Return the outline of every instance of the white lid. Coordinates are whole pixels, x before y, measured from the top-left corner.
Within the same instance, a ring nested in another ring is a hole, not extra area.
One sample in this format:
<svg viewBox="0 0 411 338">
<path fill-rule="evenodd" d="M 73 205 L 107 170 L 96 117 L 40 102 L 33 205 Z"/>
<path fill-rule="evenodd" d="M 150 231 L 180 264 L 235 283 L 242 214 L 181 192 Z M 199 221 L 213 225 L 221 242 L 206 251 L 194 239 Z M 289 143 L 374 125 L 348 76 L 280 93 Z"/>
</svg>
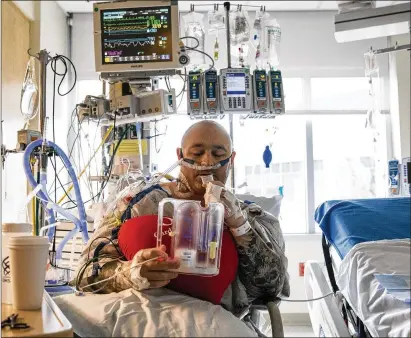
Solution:
<svg viewBox="0 0 411 338">
<path fill-rule="evenodd" d="M 32 225 L 28 223 L 3 223 L 2 226 L 2 232 L 7 232 L 20 233 L 27 232 L 31 233 L 32 231 Z"/>
<path fill-rule="evenodd" d="M 14 246 L 12 247 L 19 246 L 40 246 L 49 245 L 48 237 L 44 236 L 14 236 L 16 237 L 11 237 L 9 240 L 9 247 Z"/>
</svg>

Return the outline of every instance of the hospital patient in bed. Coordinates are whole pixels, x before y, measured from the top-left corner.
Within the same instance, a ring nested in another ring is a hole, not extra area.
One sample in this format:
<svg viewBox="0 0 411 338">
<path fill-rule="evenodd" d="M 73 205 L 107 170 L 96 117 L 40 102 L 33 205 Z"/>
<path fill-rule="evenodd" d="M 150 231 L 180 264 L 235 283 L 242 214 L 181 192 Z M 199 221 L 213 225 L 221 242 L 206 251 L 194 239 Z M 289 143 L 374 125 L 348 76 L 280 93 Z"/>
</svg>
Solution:
<svg viewBox="0 0 411 338">
<path fill-rule="evenodd" d="M 115 208 L 106 214 L 101 225 L 95 232 L 81 256 L 76 280 L 71 283 L 86 291 L 105 293 L 118 292 L 132 288 L 137 291 L 148 289 L 165 287 L 221 305 L 234 314 L 240 313 L 253 301 L 259 298 L 272 298 L 282 295 L 288 297 L 290 292 L 287 270 L 287 259 L 284 253 L 284 241 L 278 220 L 254 204 L 247 204 L 236 199 L 228 189 L 223 189 L 235 158 L 230 137 L 220 125 L 212 121 L 201 121 L 190 127 L 183 136 L 180 147 L 177 151 L 178 159 L 183 158 L 194 165 L 182 165 L 176 182 L 161 183 L 133 196 L 128 196 L 118 201 Z M 152 237 L 156 217 L 158 205 L 161 200 L 166 197 L 203 201 L 209 199 L 213 192 L 218 191 L 218 198 L 226 207 L 222 254 L 219 277 L 184 276 L 168 270 L 179 267 L 179 261 L 168 259 L 165 247 L 146 247 L 134 253 L 133 234 L 137 238 L 139 232 L 143 238 L 145 224 L 147 224 L 147 231 Z M 213 175 L 213 182 L 207 186 L 207 192 L 200 176 Z M 148 262 L 133 269 L 137 264 L 157 256 L 163 256 L 165 260 Z M 110 281 L 87 286 L 115 275 Z M 98 260 L 83 268 L 90 259 L 98 257 Z M 137 233 L 133 230 L 133 226 L 140 227 Z"/>
</svg>

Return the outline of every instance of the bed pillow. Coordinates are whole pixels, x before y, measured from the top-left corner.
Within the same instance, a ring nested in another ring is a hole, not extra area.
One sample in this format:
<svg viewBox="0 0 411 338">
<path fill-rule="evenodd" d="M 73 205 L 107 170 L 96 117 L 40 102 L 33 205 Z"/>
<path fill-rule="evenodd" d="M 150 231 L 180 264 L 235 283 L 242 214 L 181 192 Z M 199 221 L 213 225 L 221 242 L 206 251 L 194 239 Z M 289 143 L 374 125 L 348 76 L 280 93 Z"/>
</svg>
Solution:
<svg viewBox="0 0 411 338">
<path fill-rule="evenodd" d="M 194 275 L 185 275 L 181 274 L 167 285 L 168 288 L 181 293 L 216 304 L 220 304 L 223 294 L 236 277 L 238 265 L 238 256 L 236 246 L 233 237 L 226 228 L 223 233 L 222 244 L 222 251 L 220 263 L 220 270 L 218 276 L 206 277 Z M 126 221 L 120 228 L 118 240 L 120 249 L 127 259 L 131 260 L 140 249 L 153 248 L 156 246 L 157 222 L 158 215 L 145 215 Z M 164 218 L 162 242 L 167 247 L 166 252 L 170 255 L 170 236 L 167 235 L 171 225 L 170 219 Z"/>
</svg>

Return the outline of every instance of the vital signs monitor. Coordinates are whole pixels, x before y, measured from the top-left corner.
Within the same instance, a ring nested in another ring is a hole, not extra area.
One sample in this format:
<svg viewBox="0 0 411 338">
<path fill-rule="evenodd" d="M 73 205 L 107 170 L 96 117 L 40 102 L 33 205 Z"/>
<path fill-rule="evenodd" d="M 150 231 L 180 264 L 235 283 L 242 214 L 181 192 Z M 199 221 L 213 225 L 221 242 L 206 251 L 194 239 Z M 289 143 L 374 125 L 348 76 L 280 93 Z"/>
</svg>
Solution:
<svg viewBox="0 0 411 338">
<path fill-rule="evenodd" d="M 178 12 L 178 2 L 173 0 L 160 0 L 156 1 L 129 1 L 98 3 L 94 4 L 93 11 L 95 56 L 96 72 L 114 72 L 139 71 L 180 68 Z"/>
</svg>

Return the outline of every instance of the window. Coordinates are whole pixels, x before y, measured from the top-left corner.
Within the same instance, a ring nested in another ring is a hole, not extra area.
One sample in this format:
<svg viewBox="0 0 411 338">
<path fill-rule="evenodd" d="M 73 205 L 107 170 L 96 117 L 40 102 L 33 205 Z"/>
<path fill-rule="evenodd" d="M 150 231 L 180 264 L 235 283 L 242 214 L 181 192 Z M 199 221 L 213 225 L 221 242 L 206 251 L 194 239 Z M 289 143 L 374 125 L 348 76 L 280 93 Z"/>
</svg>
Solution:
<svg viewBox="0 0 411 338">
<path fill-rule="evenodd" d="M 364 126 L 365 115 L 354 115 L 346 116 L 338 115 L 336 116 L 317 116 L 313 117 L 313 147 L 314 167 L 315 205 L 317 206 L 327 200 L 334 199 L 363 198 L 369 198 L 376 197 L 375 164 L 374 146 L 372 134 L 367 131 Z"/>
<path fill-rule="evenodd" d="M 295 110 L 300 110 L 304 109 L 304 99 L 303 86 L 303 82 L 301 78 L 284 78 L 283 81 L 286 111 Z"/>
<path fill-rule="evenodd" d="M 235 160 L 235 187 L 245 187 L 235 190 L 239 193 L 265 197 L 272 197 L 279 194 L 279 187 L 283 187 L 284 197 L 282 201 L 280 219 L 283 232 L 290 233 L 305 233 L 307 228 L 306 206 L 305 161 L 305 116 L 289 116 L 285 115 L 272 120 L 248 119 L 242 122 L 240 116 L 234 115 L 234 148 L 237 153 Z M 263 153 L 267 145 L 271 147 L 272 159 L 270 167 L 266 168 L 263 159 Z"/>
<path fill-rule="evenodd" d="M 367 110 L 369 107 L 369 94 L 370 86 L 367 77 L 349 78 L 311 78 L 311 109 L 316 110 Z M 376 80 L 373 80 L 373 87 L 376 94 L 380 93 L 380 81 Z"/>
</svg>

